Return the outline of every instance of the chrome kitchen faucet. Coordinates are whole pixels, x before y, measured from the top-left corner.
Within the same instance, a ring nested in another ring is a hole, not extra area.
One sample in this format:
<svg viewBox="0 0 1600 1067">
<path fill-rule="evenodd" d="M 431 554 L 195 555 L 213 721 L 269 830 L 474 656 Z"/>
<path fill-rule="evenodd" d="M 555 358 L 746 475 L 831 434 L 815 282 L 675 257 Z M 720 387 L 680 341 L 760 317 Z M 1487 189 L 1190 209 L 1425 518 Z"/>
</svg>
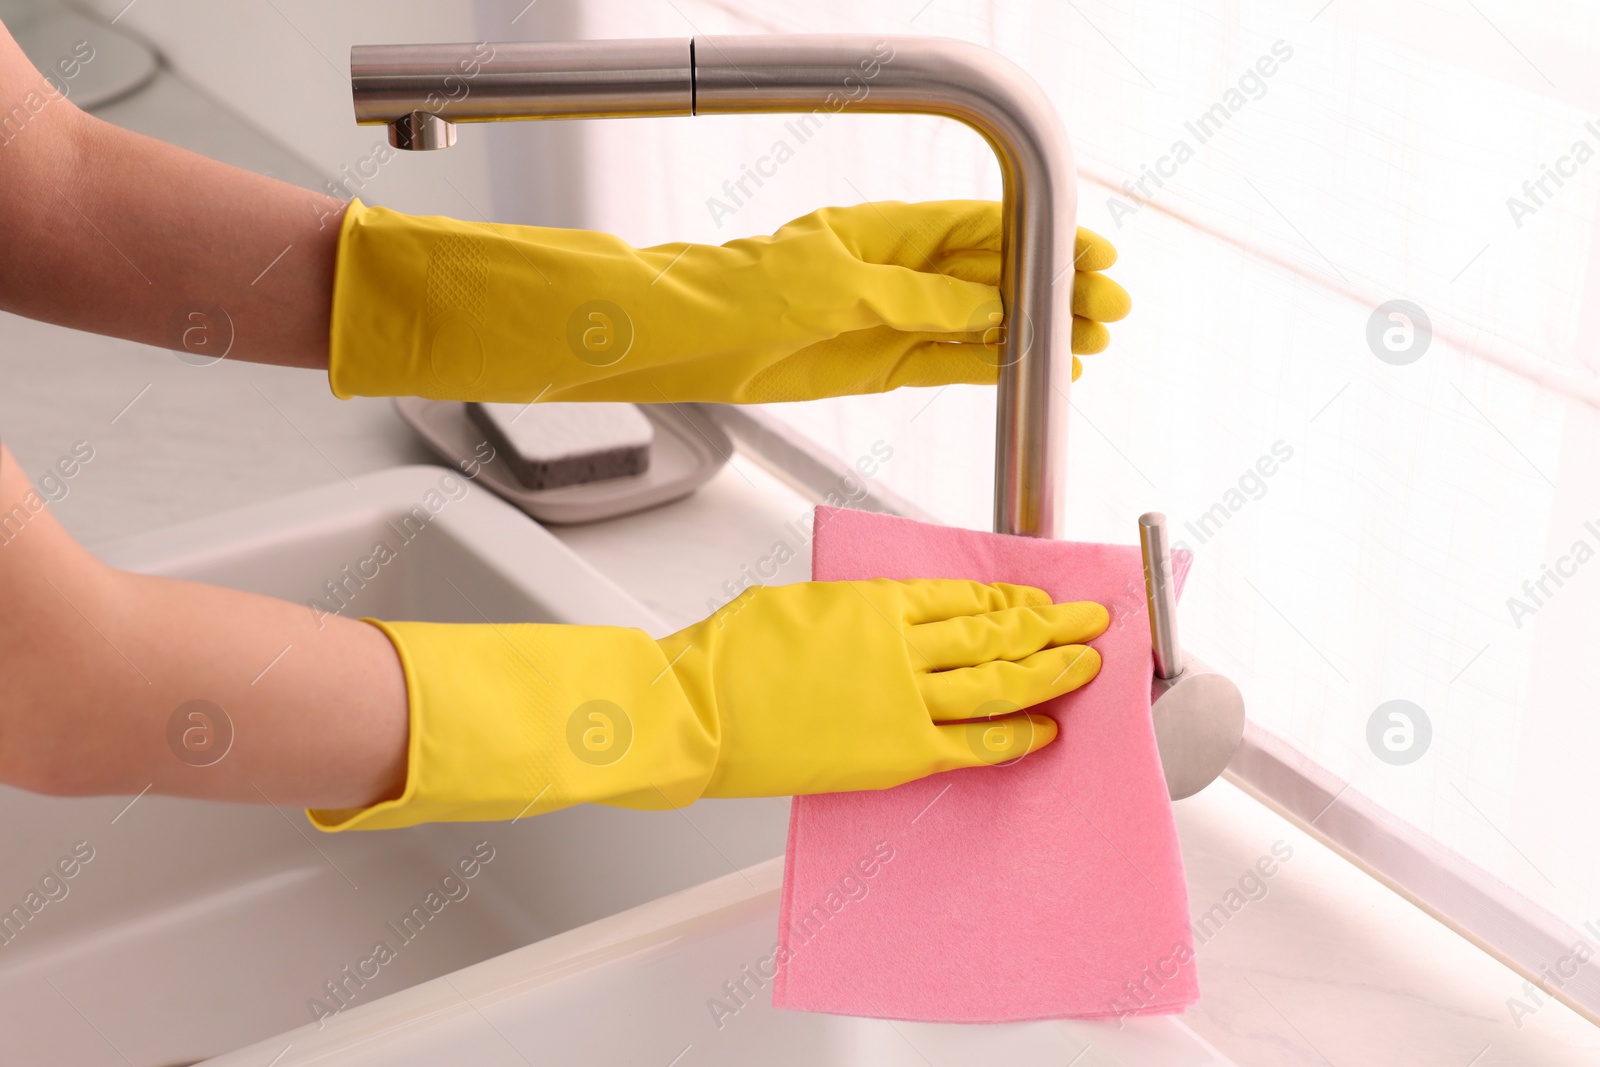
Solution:
<svg viewBox="0 0 1600 1067">
<path fill-rule="evenodd" d="M 1033 80 L 1008 60 L 980 46 L 942 38 L 814 35 L 780 35 L 564 42 L 355 46 L 351 53 L 351 76 L 357 122 L 388 125 L 392 146 L 415 150 L 450 147 L 457 122 L 832 111 L 932 114 L 957 119 L 981 133 L 999 158 L 1004 181 L 1001 298 L 1006 323 L 989 349 L 999 366 L 994 519 L 996 532 L 1055 538 L 1061 534 L 1063 455 L 1068 407 L 1076 185 L 1070 149 L 1055 110 Z"/>
<path fill-rule="evenodd" d="M 388 126 L 391 145 L 411 151 L 453 146 L 458 122 L 838 111 L 935 115 L 956 119 L 981 133 L 999 160 L 1003 178 L 1001 302 L 1005 318 L 988 350 L 999 368 L 993 525 L 996 532 L 1050 538 L 1061 536 L 1068 398 L 1071 376 L 1071 300 L 1074 271 L 1076 181 L 1070 146 L 1053 105 L 1026 72 L 989 49 L 948 38 L 828 35 L 759 35 L 630 40 L 355 46 L 351 53 L 351 79 L 357 123 Z M 1188 796 L 1220 774 L 1243 729 L 1243 698 L 1226 678 L 1176 660 L 1175 607 L 1164 578 L 1168 550 L 1144 537 L 1147 585 L 1158 667 L 1155 722 L 1170 794 Z"/>
</svg>

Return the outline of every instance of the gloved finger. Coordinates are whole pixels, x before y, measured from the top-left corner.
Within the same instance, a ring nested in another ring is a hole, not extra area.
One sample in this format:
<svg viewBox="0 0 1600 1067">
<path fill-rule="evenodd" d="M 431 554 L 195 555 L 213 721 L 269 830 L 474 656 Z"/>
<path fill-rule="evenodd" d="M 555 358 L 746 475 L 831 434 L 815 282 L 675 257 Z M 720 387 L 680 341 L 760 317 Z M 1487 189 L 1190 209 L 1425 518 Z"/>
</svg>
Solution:
<svg viewBox="0 0 1600 1067">
<path fill-rule="evenodd" d="M 905 386 L 937 386 L 954 383 L 988 385 L 996 384 L 1004 355 L 996 345 L 984 343 L 980 335 L 973 335 L 971 340 L 952 340 L 947 336 L 924 334 L 911 344 L 885 380 L 885 390 Z"/>
<path fill-rule="evenodd" d="M 1076 271 L 1101 271 L 1113 266 L 1117 259 L 1117 251 L 1108 239 L 1086 228 L 1079 227 L 1076 234 L 1074 260 Z"/>
<path fill-rule="evenodd" d="M 1052 603 L 1049 595 L 1042 590 L 1031 587 L 1001 583 L 988 584 L 962 579 L 911 579 L 899 581 L 903 622 L 914 624 L 933 622 L 965 615 L 973 615 L 1015 607 L 1042 606 Z"/>
<path fill-rule="evenodd" d="M 1081 316 L 1101 322 L 1113 322 L 1124 318 L 1131 309 L 1131 297 L 1121 285 L 1104 274 L 1093 272 L 1080 272 L 1075 275 L 1072 296 L 1072 310 L 1075 316 Z"/>
<path fill-rule="evenodd" d="M 813 346 L 768 368 L 752 379 L 741 402 L 767 402 L 841 395 L 865 395 L 905 387 L 933 387 L 951 384 L 995 385 L 1008 353 L 979 333 L 954 338 L 949 334 L 906 333 L 887 326 L 853 332 Z M 1111 336 L 1104 324 L 1089 319 L 1073 317 L 1072 352 L 1089 356 L 1106 350 Z M 855 380 L 839 378 L 840 357 L 854 347 L 873 352 L 900 350 L 900 355 L 891 361 L 863 359 L 846 364 L 861 367 L 862 373 Z M 1081 374 L 1081 362 L 1074 358 L 1073 381 Z M 887 361 L 887 374 L 881 371 Z"/>
<path fill-rule="evenodd" d="M 1054 741 L 1058 734 L 1058 726 L 1050 716 L 1034 713 L 1017 713 L 977 722 L 937 726 L 940 746 L 945 752 L 944 766 L 939 769 L 972 766 L 991 766 L 1019 759 Z"/>
<path fill-rule="evenodd" d="M 996 660 L 976 666 L 939 672 L 917 674 L 917 684 L 930 715 L 936 722 L 945 722 L 987 714 L 979 709 L 996 701 L 1007 701 L 1019 708 L 1026 708 L 1074 690 L 1091 680 L 1100 670 L 1100 654 L 1093 647 L 1082 645 L 1064 645 L 1039 651 L 1019 661 Z"/>
<path fill-rule="evenodd" d="M 905 386 L 940 386 L 954 383 L 992 385 L 997 381 L 996 349 L 981 345 L 981 334 L 908 332 L 887 325 L 849 332 L 809 346 L 774 363 L 753 376 L 734 397 L 738 403 L 770 403 L 848 395 L 867 395 Z M 647 376 L 640 391 L 649 391 Z M 971 342 L 952 339 L 971 337 Z"/>
<path fill-rule="evenodd" d="M 930 256 L 931 266 L 925 263 L 921 269 L 931 269 L 948 276 L 989 286 L 999 286 L 1002 260 L 997 246 L 993 248 L 950 249 Z M 1085 246 L 1081 241 L 1077 249 L 1082 258 L 1075 260 L 1076 274 L 1075 285 L 1082 285 L 1087 277 L 1092 276 L 1110 284 L 1120 294 L 1125 307 L 1120 313 L 1110 310 L 1103 314 L 1097 311 L 1079 312 L 1104 321 L 1114 321 L 1123 317 L 1131 306 L 1131 299 L 1122 287 L 1099 273 L 1117 260 L 1115 250 L 1101 238 L 1096 238 L 1102 244 Z"/>
<path fill-rule="evenodd" d="M 993 287 L 998 286 L 1001 272 L 1001 257 L 998 250 L 980 249 L 953 249 L 945 252 L 935 257 L 936 270 L 945 275 Z"/>
<path fill-rule="evenodd" d="M 1000 306 L 996 289 L 989 286 L 961 279 L 954 276 L 896 266 L 866 265 L 859 269 L 870 292 L 861 292 L 859 307 L 853 308 L 849 319 L 829 319 L 826 324 L 818 323 L 819 340 L 886 325 L 907 333 L 938 333 L 961 336 L 981 334 L 990 324 Z M 807 279 L 795 279 L 794 285 L 812 284 Z"/>
<path fill-rule="evenodd" d="M 880 201 L 845 207 L 824 208 L 810 216 L 830 228 L 845 247 L 863 262 L 906 267 L 917 271 L 937 272 L 941 257 L 955 250 L 981 249 L 999 253 L 1001 240 L 1000 209 L 997 202 L 977 200 L 948 200 L 927 202 Z"/>
<path fill-rule="evenodd" d="M 986 338 L 986 332 L 957 333 L 907 332 L 887 325 L 852 331 L 807 347 L 755 374 L 736 396 L 738 403 L 768 403 L 846 395 L 866 395 L 904 387 L 935 387 L 950 384 L 994 385 L 1008 353 Z M 1105 350 L 1110 336 L 1103 324 L 1086 319 L 1074 318 L 1072 345 L 1074 353 L 1093 354 Z M 562 400 L 605 399 L 604 393 L 588 397 L 581 387 L 563 392 Z M 641 372 L 640 391 L 650 391 L 648 374 Z M 1081 374 L 1081 362 L 1074 359 L 1073 381 Z M 843 367 L 860 368 L 854 377 L 841 373 Z"/>
<path fill-rule="evenodd" d="M 996 660 L 1021 660 L 1046 647 L 1088 642 L 1101 635 L 1110 621 L 1107 608 L 1091 600 L 1034 607 L 1020 607 L 960 617 L 914 626 L 909 637 L 928 660 L 927 669 L 938 670 L 975 666 Z"/>
<path fill-rule="evenodd" d="M 969 248 L 950 248 L 939 254 L 930 254 L 934 269 L 950 276 L 991 286 L 998 286 L 1001 270 L 999 214 L 995 210 L 993 228 L 982 233 L 982 246 Z M 1074 264 L 1078 276 L 1075 284 L 1082 284 L 1084 274 L 1102 271 L 1115 264 L 1117 257 L 1116 249 L 1105 238 L 1086 229 L 1078 228 Z M 1078 312 L 1105 321 L 1112 321 L 1126 314 L 1125 309 L 1121 314 L 1107 317 L 1090 312 Z"/>
<path fill-rule="evenodd" d="M 956 338 L 947 335 L 919 334 L 884 380 L 883 389 L 911 386 L 929 387 L 955 383 L 964 384 L 995 385 L 997 381 L 1000 367 L 1015 356 L 996 344 L 991 333 L 976 333 Z M 1083 343 L 1088 344 L 1098 337 L 1101 346 L 1094 351 L 1103 350 L 1110 341 L 1103 325 L 1085 320 L 1074 320 L 1074 350 L 1078 349 L 1078 329 L 1086 330 Z M 1074 381 L 1082 368 L 1075 366 Z M 1079 328 L 1080 321 L 1087 325 Z"/>
<path fill-rule="evenodd" d="M 1092 355 L 1104 351 L 1109 344 L 1110 338 L 1109 332 L 1103 323 L 1074 315 L 1072 325 L 1072 339 L 1071 346 L 1074 353 L 1085 355 Z"/>
</svg>

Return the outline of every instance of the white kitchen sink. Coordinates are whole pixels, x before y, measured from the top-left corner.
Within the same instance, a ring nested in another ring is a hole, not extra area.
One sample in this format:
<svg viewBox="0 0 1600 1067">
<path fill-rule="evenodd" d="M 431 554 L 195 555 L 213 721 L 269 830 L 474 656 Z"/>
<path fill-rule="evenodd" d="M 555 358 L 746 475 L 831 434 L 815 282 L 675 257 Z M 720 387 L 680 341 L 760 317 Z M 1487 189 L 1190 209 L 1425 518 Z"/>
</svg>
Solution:
<svg viewBox="0 0 1600 1067">
<path fill-rule="evenodd" d="M 684 811 L 645 813 L 589 806 L 508 823 L 447 824 L 384 832 L 320 835 L 300 811 L 155 798 L 52 799 L 0 787 L 0 909 L 20 902 L 75 845 L 94 854 L 0 950 L 0 1063 L 7 1067 L 155 1067 L 198 1060 L 233 1066 L 473 1064 L 806 1064 L 1202 1067 L 1228 1063 L 1174 1019 L 980 1026 L 895 1023 L 773 1010 L 765 987 L 736 1003 L 723 985 L 772 951 L 788 808 L 786 800 L 704 801 Z M 345 614 L 460 622 L 554 621 L 635 625 L 660 633 L 658 620 L 535 523 L 443 467 L 400 467 L 98 548 L 116 566 L 248 589 L 298 602 L 327 597 L 325 586 L 386 541 L 417 504 L 448 502 L 351 598 Z M 475 877 L 440 886 L 459 860 L 476 858 Z M 712 1014 L 712 997 L 739 1010 Z M 402 922 L 420 904 L 424 921 Z"/>
<path fill-rule="evenodd" d="M 381 939 L 398 949 L 363 986 L 348 980 L 346 999 L 356 1005 L 782 853 L 787 825 L 786 800 L 703 802 L 683 812 L 637 812 L 590 806 L 507 824 L 444 824 L 397 831 L 327 835 L 313 829 L 300 811 L 155 797 L 60 799 L 0 788 L 0 911 L 24 904 L 28 894 L 81 841 L 94 853 L 72 878 L 50 883 L 50 900 L 0 947 L 0 1063 L 8 1067 L 152 1067 L 214 1055 L 315 1020 L 312 999 L 340 1007 L 324 985 L 370 958 Z M 99 555 L 118 566 L 256 591 L 299 602 L 326 595 L 324 584 L 371 555 L 376 541 L 398 542 L 394 528 L 433 492 L 446 504 L 351 600 L 345 614 L 458 622 L 549 621 L 662 627 L 652 615 L 538 525 L 460 476 L 440 467 L 392 469 L 96 548 Z M 483 840 L 494 858 L 404 945 L 391 928 Z"/>
<path fill-rule="evenodd" d="M 436 1067 L 441 1064 L 470 1064 L 474 1067 L 526 1067 L 530 1064 L 582 1064 L 588 1067 L 749 1067 L 995 1067 L 1226 1067 L 1230 1062 L 1171 1017 L 1105 1021 L 1057 1021 L 996 1025 L 934 1024 L 884 1021 L 776 1010 L 770 1006 L 770 986 L 759 989 L 747 975 L 773 951 L 782 859 L 771 860 L 353 1009 L 321 1030 L 310 1026 L 209 1061 L 206 1067 L 292 1067 Z M 747 993 L 734 1001 L 727 985 L 743 980 Z"/>
</svg>

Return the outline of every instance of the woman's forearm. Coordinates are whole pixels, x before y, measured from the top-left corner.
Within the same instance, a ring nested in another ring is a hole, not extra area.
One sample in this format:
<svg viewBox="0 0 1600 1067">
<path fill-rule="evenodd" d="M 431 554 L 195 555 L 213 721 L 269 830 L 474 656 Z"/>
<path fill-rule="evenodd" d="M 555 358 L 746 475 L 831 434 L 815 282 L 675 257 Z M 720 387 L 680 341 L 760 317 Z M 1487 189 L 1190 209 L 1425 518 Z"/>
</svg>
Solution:
<svg viewBox="0 0 1600 1067">
<path fill-rule="evenodd" d="M 40 792 L 68 795 L 153 793 L 312 808 L 357 808 L 400 794 L 407 767 L 407 693 L 397 653 L 377 628 L 340 617 L 317 619 L 303 606 L 231 590 L 117 571 L 99 562 L 71 539 L 37 497 L 11 455 L 0 444 L 0 782 Z"/>
<path fill-rule="evenodd" d="M 185 348 L 196 354 L 326 369 L 334 258 L 345 202 L 232 167 L 100 121 L 59 96 L 0 26 L 0 114 L 13 116 L 0 141 L 0 308 L 20 315 L 162 347 Z"/>
</svg>

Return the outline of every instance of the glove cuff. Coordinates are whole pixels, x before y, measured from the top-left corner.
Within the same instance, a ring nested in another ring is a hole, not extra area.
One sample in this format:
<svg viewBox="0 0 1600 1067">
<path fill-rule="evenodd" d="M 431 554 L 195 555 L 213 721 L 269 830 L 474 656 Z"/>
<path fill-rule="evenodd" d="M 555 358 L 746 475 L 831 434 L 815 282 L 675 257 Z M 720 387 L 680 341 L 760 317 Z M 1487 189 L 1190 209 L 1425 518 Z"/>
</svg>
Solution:
<svg viewBox="0 0 1600 1067">
<path fill-rule="evenodd" d="M 534 243 L 513 240 L 485 225 L 436 216 L 411 216 L 380 207 L 366 207 L 357 197 L 347 206 L 340 229 L 333 286 L 329 341 L 329 385 L 335 396 L 412 396 L 469 401 L 524 401 L 590 369 L 555 346 L 558 331 L 533 329 L 564 313 L 544 292 L 551 284 L 535 262 L 543 253 Z M 517 232 L 535 233 L 537 228 L 520 227 Z M 511 300 L 508 291 L 521 293 L 520 299 Z"/>
<path fill-rule="evenodd" d="M 641 630 L 611 627 L 516 624 L 458 625 L 367 621 L 387 634 L 399 655 L 407 684 L 410 727 L 406 784 L 401 796 L 362 809 L 307 810 L 313 824 L 324 831 L 395 828 L 424 822 L 511 820 L 585 802 L 649 809 L 685 806 L 702 795 L 717 761 L 718 740 L 715 720 L 699 718 L 657 643 Z"/>
</svg>

